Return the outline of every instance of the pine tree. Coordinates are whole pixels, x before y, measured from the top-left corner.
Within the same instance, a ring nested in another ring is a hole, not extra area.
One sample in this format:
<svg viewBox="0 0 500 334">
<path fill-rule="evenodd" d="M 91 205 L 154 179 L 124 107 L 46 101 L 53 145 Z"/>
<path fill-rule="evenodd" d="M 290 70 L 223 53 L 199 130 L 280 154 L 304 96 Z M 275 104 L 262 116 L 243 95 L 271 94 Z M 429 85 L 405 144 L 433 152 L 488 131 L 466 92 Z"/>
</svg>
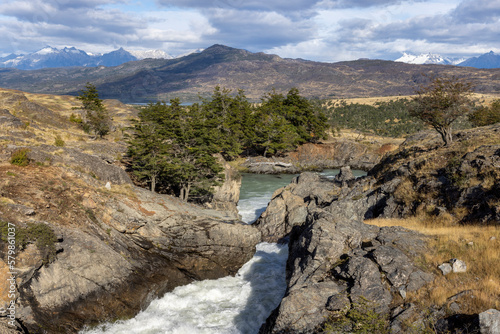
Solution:
<svg viewBox="0 0 500 334">
<path fill-rule="evenodd" d="M 79 109 L 83 110 L 84 116 L 84 120 L 82 124 L 84 130 L 94 132 L 95 135 L 101 138 L 108 134 L 111 128 L 111 124 L 112 120 L 110 116 L 102 102 L 104 102 L 99 97 L 97 89 L 93 84 L 87 83 L 84 91 L 83 89 L 77 99 L 81 101 L 82 105 Z"/>
<path fill-rule="evenodd" d="M 158 184 L 163 176 L 169 163 L 167 157 L 171 147 L 171 143 L 164 134 L 164 125 L 162 120 L 168 116 L 166 106 L 160 103 L 155 104 L 150 104 L 139 113 L 139 119 L 134 121 L 133 132 L 132 136 L 128 141 L 128 155 L 131 159 L 131 167 L 134 173 L 140 180 L 145 179 L 150 185 L 150 191 L 155 192 Z"/>
</svg>

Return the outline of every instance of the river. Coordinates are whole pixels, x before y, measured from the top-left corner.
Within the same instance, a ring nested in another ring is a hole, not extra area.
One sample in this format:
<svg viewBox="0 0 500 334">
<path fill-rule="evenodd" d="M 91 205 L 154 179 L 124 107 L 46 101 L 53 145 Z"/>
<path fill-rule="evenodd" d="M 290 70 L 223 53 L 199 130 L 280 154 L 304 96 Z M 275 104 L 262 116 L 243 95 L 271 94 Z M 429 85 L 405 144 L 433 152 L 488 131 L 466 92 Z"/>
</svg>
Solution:
<svg viewBox="0 0 500 334">
<path fill-rule="evenodd" d="M 135 317 L 128 320 L 102 324 L 90 330 L 83 330 L 81 334 L 186 334 L 255 334 L 274 308 L 278 306 L 285 292 L 286 285 L 285 276 L 285 268 L 288 251 L 288 246 L 268 243 L 259 243 L 254 257 L 243 266 L 234 277 L 230 276 L 214 280 L 197 281 L 185 286 L 178 287 L 161 298 L 155 300 Z M 245 223 L 253 223 L 265 209 L 275 190 L 288 184 L 297 175 L 279 175 L 245 174 L 243 176 L 238 209 Z M 339 170 L 327 170 L 321 174 L 332 178 Z M 353 171 L 355 176 L 365 175 L 363 171 Z"/>
</svg>

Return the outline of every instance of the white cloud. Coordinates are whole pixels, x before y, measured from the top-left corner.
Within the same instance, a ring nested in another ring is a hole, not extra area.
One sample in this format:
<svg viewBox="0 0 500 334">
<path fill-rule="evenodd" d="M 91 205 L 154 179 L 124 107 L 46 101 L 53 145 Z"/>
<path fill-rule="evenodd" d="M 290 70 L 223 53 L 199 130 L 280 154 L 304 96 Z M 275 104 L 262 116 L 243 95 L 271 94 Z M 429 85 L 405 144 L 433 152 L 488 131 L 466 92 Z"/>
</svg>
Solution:
<svg viewBox="0 0 500 334">
<path fill-rule="evenodd" d="M 48 0 L 5 0 L 0 5 L 0 53 L 27 52 L 49 45 L 56 47 L 73 46 L 93 52 L 106 52 L 119 47 L 139 49 L 163 49 L 169 53 L 176 54 L 218 43 L 249 50 L 274 52 L 283 57 L 301 58 L 328 61 L 349 60 L 365 57 L 372 58 L 395 59 L 401 51 L 472 55 L 495 49 L 500 31 L 500 2 L 489 0 L 316 0 L 209 0 Z"/>
</svg>

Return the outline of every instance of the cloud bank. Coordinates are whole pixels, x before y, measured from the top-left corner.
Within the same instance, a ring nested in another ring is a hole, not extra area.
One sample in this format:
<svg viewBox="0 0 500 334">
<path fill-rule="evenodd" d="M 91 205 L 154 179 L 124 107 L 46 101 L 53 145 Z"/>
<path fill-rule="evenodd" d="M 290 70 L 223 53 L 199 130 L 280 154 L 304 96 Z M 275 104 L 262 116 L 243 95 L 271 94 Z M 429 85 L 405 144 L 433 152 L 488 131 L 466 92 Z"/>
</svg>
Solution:
<svg viewBox="0 0 500 334">
<path fill-rule="evenodd" d="M 5 0 L 0 5 L 0 54 L 31 52 L 49 45 L 56 47 L 72 46 L 94 52 L 107 52 L 120 47 L 127 49 L 162 49 L 174 55 L 218 43 L 255 52 L 260 51 L 275 53 L 283 57 L 298 58 L 330 62 L 363 58 L 395 59 L 404 51 L 416 53 L 429 52 L 458 57 L 478 55 L 492 50 L 499 53 L 498 37 L 500 32 L 500 2 L 489 0 L 319 0 L 280 0 L 274 1 L 250 0 L 37 0 Z"/>
</svg>

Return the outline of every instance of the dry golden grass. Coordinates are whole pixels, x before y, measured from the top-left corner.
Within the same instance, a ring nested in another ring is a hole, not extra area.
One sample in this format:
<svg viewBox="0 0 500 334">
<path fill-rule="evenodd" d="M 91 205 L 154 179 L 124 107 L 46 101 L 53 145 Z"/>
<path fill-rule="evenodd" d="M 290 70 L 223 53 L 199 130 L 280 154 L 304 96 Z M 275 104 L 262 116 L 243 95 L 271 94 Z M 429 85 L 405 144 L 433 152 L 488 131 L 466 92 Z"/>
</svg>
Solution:
<svg viewBox="0 0 500 334">
<path fill-rule="evenodd" d="M 434 282 L 421 289 L 417 292 L 408 294 L 408 301 L 418 303 L 423 307 L 438 306 L 447 306 L 454 301 L 460 305 L 460 312 L 469 314 L 478 313 L 491 308 L 500 309 L 500 226 L 470 226 L 456 225 L 455 220 L 451 215 L 433 218 L 423 215 L 406 219 L 375 219 L 366 222 L 370 224 L 380 226 L 400 226 L 417 231 L 430 237 L 428 244 L 430 249 L 417 260 L 425 269 L 434 273 L 436 278 Z M 451 273 L 445 276 L 441 272 L 437 267 L 453 258 L 457 258 L 467 263 L 467 273 Z M 460 297 L 450 298 L 465 291 Z"/>
<path fill-rule="evenodd" d="M 335 142 L 339 140 L 345 139 L 374 145 L 378 148 L 384 145 L 394 145 L 394 147 L 398 147 L 403 141 L 404 143 L 405 138 L 395 138 L 378 136 L 374 134 L 366 133 L 361 133 L 361 132 L 349 129 L 342 129 L 338 132 L 335 132 L 335 135 L 329 134 L 329 139 L 323 142 L 328 143 Z"/>
<path fill-rule="evenodd" d="M 136 199 L 137 195 L 134 190 L 132 185 L 128 184 L 112 184 L 110 189 L 105 188 L 107 187 L 100 187 L 99 190 L 101 192 L 108 195 L 116 194 L 119 195 L 123 195 L 129 198 L 130 199 Z"/>
<path fill-rule="evenodd" d="M 343 100 L 348 104 L 352 103 L 354 104 L 356 103 L 370 105 L 374 105 L 379 102 L 387 102 L 393 100 L 404 99 L 404 98 L 408 99 L 412 99 L 415 95 L 410 95 L 402 96 L 399 95 L 395 96 L 386 96 L 374 97 L 358 98 L 336 99 L 328 100 L 334 103 Z M 477 100 L 483 104 L 490 104 L 493 100 L 500 99 L 500 95 L 486 94 L 481 94 L 475 93 L 471 95 L 473 99 Z"/>
</svg>

